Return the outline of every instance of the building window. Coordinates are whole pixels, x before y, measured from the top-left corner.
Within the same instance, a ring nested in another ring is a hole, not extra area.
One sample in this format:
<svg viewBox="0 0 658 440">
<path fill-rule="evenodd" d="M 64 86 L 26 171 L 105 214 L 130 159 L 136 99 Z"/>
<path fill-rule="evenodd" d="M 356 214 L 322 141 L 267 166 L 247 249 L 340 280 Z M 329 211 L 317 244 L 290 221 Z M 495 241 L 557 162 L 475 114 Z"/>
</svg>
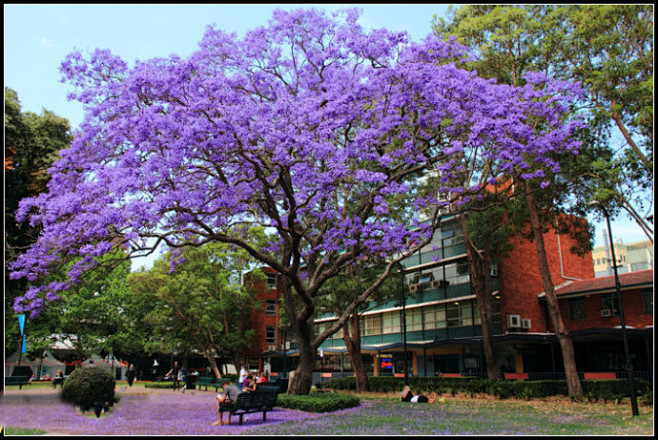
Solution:
<svg viewBox="0 0 658 440">
<path fill-rule="evenodd" d="M 649 314 L 653 314 L 653 291 L 648 289 L 646 289 L 642 291 L 644 313 Z"/>
<path fill-rule="evenodd" d="M 273 289 L 276 288 L 276 282 L 277 274 L 275 273 L 267 273 L 267 285 L 269 289 Z"/>
<path fill-rule="evenodd" d="M 274 344 L 275 342 L 275 338 L 276 332 L 274 327 L 268 327 L 266 328 L 265 337 L 265 343 L 268 344 Z"/>
<path fill-rule="evenodd" d="M 401 331 L 400 318 L 400 311 L 396 311 L 392 312 L 382 313 L 382 333 L 385 334 L 398 333 Z"/>
<path fill-rule="evenodd" d="M 618 300 L 616 294 L 608 294 L 603 297 L 602 304 L 602 310 L 609 310 L 610 316 L 618 316 L 619 312 L 619 305 Z"/>
<path fill-rule="evenodd" d="M 425 330 L 437 329 L 446 327 L 446 318 L 444 305 L 440 304 L 427 307 L 423 308 L 424 326 Z"/>
<path fill-rule="evenodd" d="M 447 327 L 458 327 L 462 326 L 461 319 L 460 311 L 460 307 L 459 303 L 451 303 L 446 305 L 446 313 Z"/>
<path fill-rule="evenodd" d="M 276 301 L 274 300 L 266 300 L 265 310 L 267 316 L 275 316 L 276 314 Z"/>
<path fill-rule="evenodd" d="M 407 331 L 422 331 L 422 308 L 415 308 L 406 311 L 406 319 L 405 317 L 406 323 Z"/>
<path fill-rule="evenodd" d="M 381 314 L 371 315 L 365 316 L 364 321 L 363 330 L 364 328 L 364 336 L 377 335 L 381 334 L 382 317 Z"/>
<path fill-rule="evenodd" d="M 586 319 L 585 304 L 585 298 L 578 298 L 576 299 L 570 299 L 568 302 L 568 311 L 569 319 L 573 321 Z"/>
</svg>

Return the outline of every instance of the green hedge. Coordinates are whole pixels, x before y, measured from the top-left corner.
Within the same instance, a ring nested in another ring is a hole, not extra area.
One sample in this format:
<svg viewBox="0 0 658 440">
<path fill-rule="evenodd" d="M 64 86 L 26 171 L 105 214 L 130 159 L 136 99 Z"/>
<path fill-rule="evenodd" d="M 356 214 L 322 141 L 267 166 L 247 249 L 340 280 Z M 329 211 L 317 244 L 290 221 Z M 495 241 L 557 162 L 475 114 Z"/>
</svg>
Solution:
<svg viewBox="0 0 658 440">
<path fill-rule="evenodd" d="M 295 395 L 279 394 L 276 406 L 284 408 L 300 410 L 310 412 L 329 412 L 354 407 L 360 405 L 359 397 L 335 393 L 312 393 L 307 395 Z"/>
<path fill-rule="evenodd" d="M 156 382 L 144 383 L 144 387 L 146 388 L 163 389 L 173 389 L 173 382 L 168 382 L 164 381 L 166 382 Z"/>
<path fill-rule="evenodd" d="M 462 378 L 410 377 L 409 384 L 414 392 L 419 393 L 455 394 L 462 392 L 472 396 L 479 394 L 491 395 L 502 399 L 513 397 L 529 399 L 558 395 L 568 395 L 566 381 L 552 380 L 530 381 L 502 380 L 492 380 L 466 377 Z M 628 380 L 581 380 L 584 397 L 591 401 L 618 401 L 630 395 Z M 368 377 L 369 390 L 376 392 L 400 392 L 404 385 L 404 379 L 392 377 Z M 316 385 L 320 388 L 339 390 L 356 390 L 355 377 L 346 377 Z M 643 403 L 652 402 L 652 389 L 650 383 L 639 379 L 635 384 L 637 393 L 642 399 Z"/>
</svg>

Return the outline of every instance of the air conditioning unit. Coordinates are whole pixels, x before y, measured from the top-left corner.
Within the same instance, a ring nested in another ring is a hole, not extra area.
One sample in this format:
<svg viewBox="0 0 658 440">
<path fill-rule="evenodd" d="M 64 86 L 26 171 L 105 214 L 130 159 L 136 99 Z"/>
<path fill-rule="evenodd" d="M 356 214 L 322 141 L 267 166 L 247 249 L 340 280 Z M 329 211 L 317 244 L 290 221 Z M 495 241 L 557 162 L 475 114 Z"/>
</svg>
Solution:
<svg viewBox="0 0 658 440">
<path fill-rule="evenodd" d="M 419 285 L 417 284 L 411 284 L 409 287 L 410 291 L 413 292 L 417 292 L 419 289 Z"/>
<path fill-rule="evenodd" d="M 610 309 L 601 309 L 601 317 L 611 317 L 613 311 Z"/>
<path fill-rule="evenodd" d="M 530 329 L 531 327 L 531 320 L 529 319 L 522 319 L 521 323 L 521 327 L 524 329 Z"/>
<path fill-rule="evenodd" d="M 490 271 L 490 275 L 493 277 L 498 277 L 498 269 L 492 267 Z"/>
<path fill-rule="evenodd" d="M 270 351 L 274 351 L 276 350 L 276 346 L 274 345 L 267 345 L 267 350 Z"/>
<path fill-rule="evenodd" d="M 521 320 L 520 315 L 516 314 L 508 314 L 507 317 L 507 327 L 510 328 L 520 328 L 521 326 Z"/>
</svg>

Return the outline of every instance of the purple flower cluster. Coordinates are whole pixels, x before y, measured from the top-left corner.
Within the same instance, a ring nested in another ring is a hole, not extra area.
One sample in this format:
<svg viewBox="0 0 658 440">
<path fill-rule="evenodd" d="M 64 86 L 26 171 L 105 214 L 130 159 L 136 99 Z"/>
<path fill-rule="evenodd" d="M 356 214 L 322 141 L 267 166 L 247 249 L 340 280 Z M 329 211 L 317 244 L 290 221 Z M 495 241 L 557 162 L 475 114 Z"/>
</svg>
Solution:
<svg viewBox="0 0 658 440">
<path fill-rule="evenodd" d="M 251 30 L 242 39 L 209 26 L 196 53 L 185 59 L 176 56 L 140 61 L 131 67 L 107 50 L 95 50 L 87 60 L 80 52 L 71 53 L 62 64 L 63 79 L 79 89 L 73 96 L 86 105 L 86 116 L 71 145 L 52 167 L 48 192 L 22 201 L 15 217 L 43 227 L 39 241 L 11 265 L 11 279 L 24 278 L 36 284 L 14 302 L 14 311 L 38 314 L 44 299 L 52 300 L 94 266 L 94 259 L 119 243 L 137 253 L 145 251 L 144 239 L 155 238 L 170 246 L 211 241 L 230 242 L 246 248 L 262 262 L 291 277 L 296 275 L 298 288 L 318 289 L 330 274 L 353 262 L 372 254 L 387 256 L 409 252 L 431 234 L 433 225 L 409 222 L 414 210 L 456 200 L 479 190 L 462 177 L 479 172 L 464 158 L 477 157 L 489 162 L 490 178 L 511 173 L 538 180 L 544 176 L 538 166 L 557 172 L 554 152 L 577 151 L 580 145 L 572 136 L 580 123 L 567 117 L 570 104 L 579 97 L 579 89 L 572 84 L 552 82 L 541 76 L 529 76 L 526 87 L 498 85 L 460 67 L 456 59 L 468 57 L 466 49 L 452 40 L 444 41 L 430 37 L 420 43 L 409 42 L 406 34 L 379 30 L 366 32 L 357 24 L 358 12 L 350 9 L 332 17 L 312 9 L 276 12 L 268 26 Z M 274 241 L 263 249 L 277 250 L 288 259 L 276 258 L 264 250 L 250 248 L 236 233 L 244 222 L 258 223 L 276 230 Z M 38 282 L 56 266 L 75 257 L 65 282 L 41 286 Z M 422 175 L 428 170 L 438 171 L 442 182 L 434 191 L 423 191 Z M 403 217 L 390 208 L 402 198 L 408 200 L 409 214 Z M 305 263 L 316 269 L 302 277 L 298 267 Z"/>
</svg>

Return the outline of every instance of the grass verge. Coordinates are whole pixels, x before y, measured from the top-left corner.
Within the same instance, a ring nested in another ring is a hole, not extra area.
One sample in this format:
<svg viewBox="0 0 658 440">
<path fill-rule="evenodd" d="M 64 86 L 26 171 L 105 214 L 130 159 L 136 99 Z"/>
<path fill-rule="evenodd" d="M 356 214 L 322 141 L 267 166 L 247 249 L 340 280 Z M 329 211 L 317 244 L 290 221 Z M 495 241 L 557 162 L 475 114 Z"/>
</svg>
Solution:
<svg viewBox="0 0 658 440">
<path fill-rule="evenodd" d="M 250 435 L 266 434 L 271 435 L 653 435 L 653 408 L 642 406 L 640 416 L 631 417 L 630 405 L 623 405 L 580 402 L 573 402 L 567 398 L 547 398 L 528 401 L 513 399 L 503 400 L 445 396 L 432 396 L 445 401 L 437 404 L 416 404 L 400 402 L 397 393 L 344 393 L 359 397 L 365 401 L 359 408 L 331 413 L 325 416 L 300 423 L 284 423 L 277 426 L 249 431 Z"/>
</svg>

